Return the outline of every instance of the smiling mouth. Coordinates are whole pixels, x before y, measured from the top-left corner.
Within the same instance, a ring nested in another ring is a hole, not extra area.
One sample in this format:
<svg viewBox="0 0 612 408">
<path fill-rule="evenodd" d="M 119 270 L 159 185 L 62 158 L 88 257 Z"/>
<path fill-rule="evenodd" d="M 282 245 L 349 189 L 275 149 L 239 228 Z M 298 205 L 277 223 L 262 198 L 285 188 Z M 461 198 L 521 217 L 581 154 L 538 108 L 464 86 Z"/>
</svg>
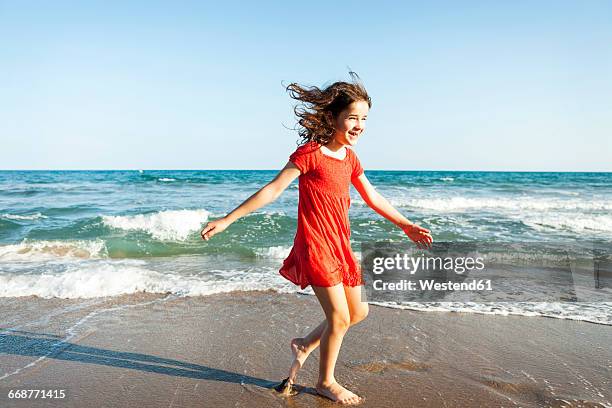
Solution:
<svg viewBox="0 0 612 408">
<path fill-rule="evenodd" d="M 349 131 L 349 133 L 350 135 L 355 137 L 359 135 L 359 132 L 355 132 Z"/>
</svg>

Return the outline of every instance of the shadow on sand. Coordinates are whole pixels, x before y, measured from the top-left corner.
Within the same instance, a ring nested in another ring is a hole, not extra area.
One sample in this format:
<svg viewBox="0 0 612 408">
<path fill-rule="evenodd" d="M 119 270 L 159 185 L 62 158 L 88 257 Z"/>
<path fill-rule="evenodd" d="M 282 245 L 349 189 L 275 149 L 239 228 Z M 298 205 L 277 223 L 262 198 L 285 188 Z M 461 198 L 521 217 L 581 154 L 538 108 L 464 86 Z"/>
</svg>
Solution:
<svg viewBox="0 0 612 408">
<path fill-rule="evenodd" d="M 143 354 L 108 350 L 66 342 L 60 337 L 53 335 L 24 332 L 7 329 L 0 329 L 0 353 L 36 357 L 43 357 L 69 361 L 110 366 L 180 377 L 244 384 L 249 384 L 269 389 L 273 389 L 279 383 L 263 379 L 191 363 Z"/>
</svg>

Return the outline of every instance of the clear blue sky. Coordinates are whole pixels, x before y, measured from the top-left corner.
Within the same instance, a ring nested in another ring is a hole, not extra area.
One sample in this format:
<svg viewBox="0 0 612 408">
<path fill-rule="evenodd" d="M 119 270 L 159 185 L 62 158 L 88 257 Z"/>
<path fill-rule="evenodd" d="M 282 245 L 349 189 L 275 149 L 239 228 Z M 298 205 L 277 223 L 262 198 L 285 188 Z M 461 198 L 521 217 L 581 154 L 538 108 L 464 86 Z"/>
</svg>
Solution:
<svg viewBox="0 0 612 408">
<path fill-rule="evenodd" d="M 0 1 L 0 169 L 280 169 L 295 146 L 297 135 L 283 126 L 293 127 L 292 104 L 280 81 L 322 86 L 347 77 L 347 65 L 360 74 L 373 100 L 367 130 L 356 149 L 366 169 L 612 171 L 612 2 L 608 1 L 533 1 L 333 2 L 256 2 L 234 1 L 196 2 L 52 2 Z"/>
</svg>

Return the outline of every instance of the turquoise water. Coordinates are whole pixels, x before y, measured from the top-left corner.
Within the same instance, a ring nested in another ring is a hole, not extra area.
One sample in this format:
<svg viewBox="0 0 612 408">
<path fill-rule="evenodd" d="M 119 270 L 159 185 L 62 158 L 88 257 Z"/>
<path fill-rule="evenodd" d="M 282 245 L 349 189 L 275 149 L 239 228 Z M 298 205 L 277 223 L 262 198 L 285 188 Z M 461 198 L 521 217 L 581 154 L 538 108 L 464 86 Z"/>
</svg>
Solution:
<svg viewBox="0 0 612 408">
<path fill-rule="evenodd" d="M 291 291 L 296 289 L 278 276 L 277 270 L 290 249 L 296 228 L 298 191 L 297 179 L 276 202 L 236 222 L 226 232 L 205 243 L 198 237 L 202 224 L 228 212 L 274 177 L 275 171 L 1 171 L 0 179 L 0 296 L 23 296 L 27 295 L 71 297 L 109 296 L 137 291 L 169 292 L 196 295 L 232 290 L 269 289 Z M 437 241 L 521 242 L 577 244 L 590 241 L 605 247 L 612 239 L 612 173 L 445 172 L 366 171 L 366 175 L 377 189 L 408 218 L 430 229 Z M 405 239 L 401 231 L 367 207 L 353 189 L 350 214 L 353 248 L 358 252 L 360 242 L 379 240 L 399 241 Z"/>
<path fill-rule="evenodd" d="M 254 253 L 256 249 L 291 244 L 296 224 L 297 198 L 297 180 L 277 201 L 235 224 L 224 234 L 204 246 L 197 238 L 196 213 L 200 211 L 200 221 L 222 216 L 274 177 L 275 171 L 93 171 L 89 172 L 0 172 L 0 244 L 14 244 L 25 240 L 104 240 L 111 258 L 226 252 L 240 254 Z M 487 172 L 399 172 L 375 171 L 366 173 L 370 180 L 385 197 L 409 218 L 431 229 L 437 240 L 559 241 L 612 238 L 612 173 L 509 173 Z M 367 207 L 353 190 L 353 203 L 350 214 L 354 241 L 401 238 L 402 233 Z M 147 219 L 152 222 L 156 216 L 158 224 L 145 225 Z M 176 210 L 186 210 L 192 213 L 172 214 Z M 135 217 L 145 217 L 140 225 Z"/>
</svg>

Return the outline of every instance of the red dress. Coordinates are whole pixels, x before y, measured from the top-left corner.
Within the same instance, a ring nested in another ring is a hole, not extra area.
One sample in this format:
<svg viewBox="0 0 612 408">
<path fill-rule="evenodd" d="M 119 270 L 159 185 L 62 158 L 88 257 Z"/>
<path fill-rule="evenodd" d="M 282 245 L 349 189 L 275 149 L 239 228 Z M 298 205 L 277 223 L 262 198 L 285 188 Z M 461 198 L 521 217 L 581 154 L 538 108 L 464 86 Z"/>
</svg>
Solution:
<svg viewBox="0 0 612 408">
<path fill-rule="evenodd" d="M 280 270 L 280 274 L 303 289 L 309 285 L 327 287 L 333 286 L 341 282 L 347 286 L 363 285 L 360 266 L 350 246 L 350 227 L 348 213 L 350 202 L 349 189 L 352 179 L 359 177 L 364 171 L 355 153 L 347 147 L 345 158 L 341 160 L 322 153 L 318 144 L 310 141 L 297 149 L 288 159 L 300 169 L 299 185 L 298 224 L 293 246 L 288 257 L 284 261 Z"/>
</svg>

